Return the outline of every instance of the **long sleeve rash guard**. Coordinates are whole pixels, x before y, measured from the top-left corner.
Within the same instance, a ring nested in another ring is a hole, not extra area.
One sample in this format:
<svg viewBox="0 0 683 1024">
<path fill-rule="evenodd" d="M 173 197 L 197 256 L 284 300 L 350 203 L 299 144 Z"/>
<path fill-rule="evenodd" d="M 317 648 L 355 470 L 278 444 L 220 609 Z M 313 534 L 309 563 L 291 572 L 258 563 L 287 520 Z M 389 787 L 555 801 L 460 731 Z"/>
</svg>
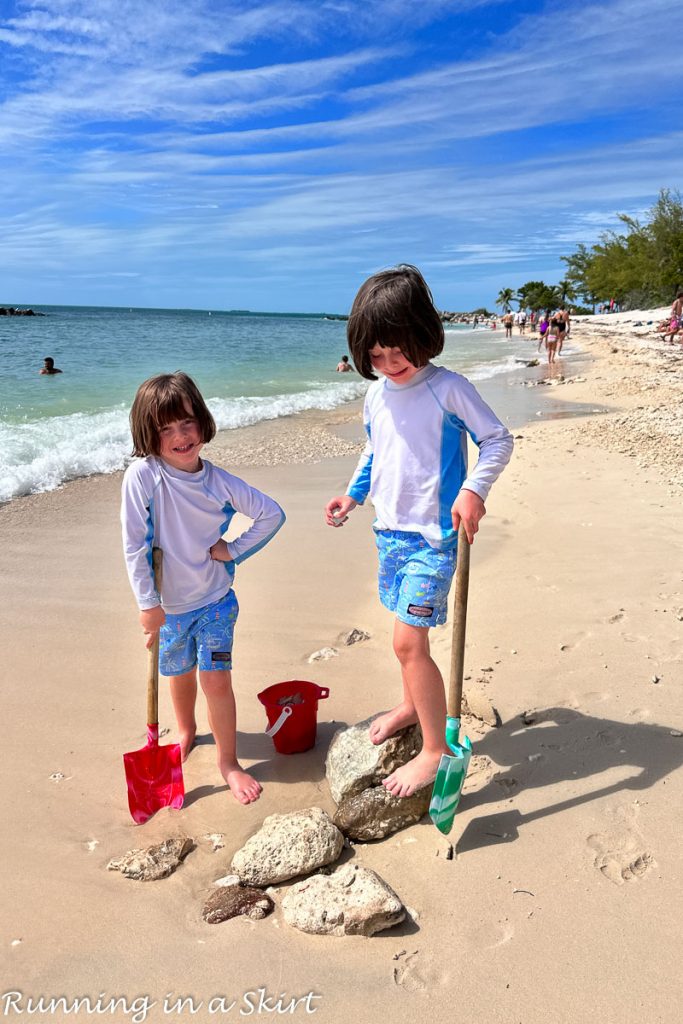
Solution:
<svg viewBox="0 0 683 1024">
<path fill-rule="evenodd" d="M 175 614 L 191 611 L 221 599 L 232 587 L 235 566 L 265 546 L 284 523 L 284 512 L 274 500 L 206 460 L 198 473 L 190 473 L 175 469 L 156 457 L 150 456 L 133 462 L 124 473 L 121 514 L 125 560 L 131 585 L 140 609 L 144 611 L 161 603 L 165 611 Z M 229 545 L 234 562 L 222 562 L 211 560 L 209 549 L 226 531 L 236 511 L 253 520 L 252 525 Z M 152 546 L 159 546 L 163 552 L 161 596 L 155 590 L 152 567 Z"/>
<path fill-rule="evenodd" d="M 509 461 L 513 447 L 512 436 L 466 378 L 448 369 L 428 364 L 403 386 L 383 378 L 372 384 L 366 395 L 364 416 L 367 444 L 346 493 L 361 504 L 369 494 L 376 511 L 375 528 L 420 533 L 434 549 L 445 550 L 454 547 L 457 537 L 452 527 L 451 508 L 461 488 L 471 490 L 485 500 L 493 483 Z M 467 468 L 467 433 L 479 448 L 479 459 L 470 474 Z"/>
</svg>

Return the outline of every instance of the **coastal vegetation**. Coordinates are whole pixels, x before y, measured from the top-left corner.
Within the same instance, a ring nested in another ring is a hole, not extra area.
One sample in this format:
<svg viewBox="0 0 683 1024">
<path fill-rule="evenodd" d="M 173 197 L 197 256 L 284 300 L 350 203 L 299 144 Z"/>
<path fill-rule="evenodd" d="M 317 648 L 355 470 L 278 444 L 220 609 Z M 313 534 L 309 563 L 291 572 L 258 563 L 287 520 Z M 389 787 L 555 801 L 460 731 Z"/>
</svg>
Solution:
<svg viewBox="0 0 683 1024">
<path fill-rule="evenodd" d="M 562 257 L 567 266 L 567 277 L 575 290 L 584 300 L 593 303 L 604 298 L 615 297 L 623 309 L 665 304 L 673 299 L 683 283 L 683 203 L 679 192 L 663 188 L 643 223 L 625 214 L 617 215 L 624 226 L 623 232 L 610 231 L 602 234 L 599 242 L 590 248 L 580 244 L 573 255 Z"/>
<path fill-rule="evenodd" d="M 554 308 L 570 303 L 576 313 L 592 313 L 596 303 L 614 298 L 622 309 L 644 308 L 669 303 L 683 286 L 683 202 L 678 191 L 663 189 L 643 222 L 626 214 L 617 214 L 624 230 L 604 232 L 592 247 L 580 243 L 573 254 L 561 257 L 567 268 L 565 278 L 551 286 L 542 281 L 529 281 L 517 289 L 502 288 L 496 299 L 496 305 L 506 313 L 516 301 L 520 307 L 537 311 Z M 577 299 L 586 303 L 586 307 L 576 305 Z"/>
</svg>

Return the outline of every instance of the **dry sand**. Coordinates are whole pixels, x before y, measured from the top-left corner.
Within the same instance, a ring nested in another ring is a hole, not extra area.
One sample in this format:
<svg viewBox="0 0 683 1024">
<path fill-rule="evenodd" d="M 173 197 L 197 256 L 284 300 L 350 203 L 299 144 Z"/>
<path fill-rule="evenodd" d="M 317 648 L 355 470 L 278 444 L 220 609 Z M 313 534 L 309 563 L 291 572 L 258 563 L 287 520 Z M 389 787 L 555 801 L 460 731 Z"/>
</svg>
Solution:
<svg viewBox="0 0 683 1024">
<path fill-rule="evenodd" d="M 505 384 L 514 408 L 541 413 L 520 428 L 513 462 L 495 487 L 473 553 L 465 686 L 492 699 L 503 723 L 495 729 L 467 720 L 476 755 L 451 836 L 456 857 L 428 820 L 376 844 L 357 844 L 342 855 L 380 872 L 411 910 L 408 923 L 370 939 L 313 937 L 288 929 L 279 912 L 262 922 L 203 923 L 200 908 L 214 880 L 227 873 L 232 854 L 269 814 L 317 805 L 334 810 L 324 777 L 324 753 L 335 729 L 393 704 L 399 676 L 390 649 L 392 618 L 377 602 L 370 509 L 357 510 L 342 531 L 324 527 L 321 507 L 342 489 L 355 462 L 360 429 L 356 407 L 222 436 L 209 455 L 280 499 L 288 514 L 288 526 L 264 552 L 240 568 L 236 587 L 242 608 L 234 652 L 241 755 L 265 787 L 259 803 L 239 807 L 218 779 L 202 704 L 200 742 L 185 765 L 186 807 L 135 827 L 128 814 L 121 754 L 144 744 L 145 656 L 122 561 L 117 517 L 120 476 L 93 478 L 13 503 L 1 510 L 3 547 L 3 868 L 2 991 L 22 994 L 0 1002 L 0 1016 L 28 1020 L 209 1021 L 244 1017 L 352 1022 L 470 1019 L 475 1024 L 543 1024 L 594 1019 L 605 1024 L 672 1023 L 680 1018 L 681 816 L 683 599 L 681 521 L 681 353 L 624 324 L 632 315 L 578 321 L 551 387 L 530 387 L 548 376 L 545 366 L 526 369 Z M 275 757 L 256 693 L 274 681 L 310 678 L 332 690 L 320 709 L 319 745 L 308 754 Z M 141 884 L 105 870 L 110 858 L 181 832 L 193 837 L 197 847 L 172 878 Z M 123 997 L 115 1014 L 28 1012 L 28 997 Z M 356 626 L 372 637 L 312 666 L 307 656 Z M 432 647 L 445 672 L 449 648 L 449 626 L 434 631 Z M 160 723 L 174 730 L 168 697 L 162 687 Z M 290 998 L 312 995 L 290 1014 Z M 193 998 L 182 1010 L 171 1011 L 177 997 Z M 272 1000 L 257 1012 L 260 989 Z"/>
</svg>

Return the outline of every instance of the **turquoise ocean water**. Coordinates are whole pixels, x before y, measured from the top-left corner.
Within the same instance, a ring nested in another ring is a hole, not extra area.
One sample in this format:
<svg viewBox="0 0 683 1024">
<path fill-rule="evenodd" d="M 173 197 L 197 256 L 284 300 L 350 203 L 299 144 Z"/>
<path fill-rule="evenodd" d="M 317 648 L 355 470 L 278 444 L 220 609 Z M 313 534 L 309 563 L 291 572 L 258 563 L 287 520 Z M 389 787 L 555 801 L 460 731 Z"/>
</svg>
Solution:
<svg viewBox="0 0 683 1024">
<path fill-rule="evenodd" d="M 56 487 L 70 479 L 124 468 L 130 451 L 128 412 L 138 384 L 153 374 L 183 369 L 195 379 L 221 429 L 230 429 L 311 409 L 331 409 L 362 396 L 368 385 L 355 374 L 339 375 L 334 370 L 346 348 L 345 322 L 318 316 L 182 310 L 34 306 L 44 317 L 0 317 L 0 501 Z M 503 330 L 446 325 L 446 347 L 438 362 L 459 370 L 477 382 L 513 370 L 517 356 L 530 354 L 531 338 L 503 341 Z M 64 373 L 51 377 L 38 375 L 44 356 L 52 356 Z"/>
</svg>

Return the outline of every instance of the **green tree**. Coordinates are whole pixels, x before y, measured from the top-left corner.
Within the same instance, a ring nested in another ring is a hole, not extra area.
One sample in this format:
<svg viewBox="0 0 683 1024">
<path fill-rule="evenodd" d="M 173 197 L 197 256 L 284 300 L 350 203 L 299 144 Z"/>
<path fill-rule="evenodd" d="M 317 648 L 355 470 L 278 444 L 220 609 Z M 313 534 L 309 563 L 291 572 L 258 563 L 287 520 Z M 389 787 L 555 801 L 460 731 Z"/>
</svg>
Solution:
<svg viewBox="0 0 683 1024">
<path fill-rule="evenodd" d="M 560 305 L 562 300 L 561 290 L 556 286 L 547 285 L 544 281 L 529 281 L 518 290 L 520 305 L 537 312 Z"/>
<path fill-rule="evenodd" d="M 511 305 L 515 297 L 515 293 L 513 289 L 509 288 L 504 288 L 499 293 L 496 299 L 496 305 L 502 308 L 504 313 L 508 313 L 510 311 Z"/>
<path fill-rule="evenodd" d="M 657 273 L 660 295 L 673 298 L 683 284 L 683 206 L 680 193 L 667 190 L 662 190 L 656 203 L 651 212 L 651 219 L 649 227 L 653 248 L 653 259 L 657 268 Z"/>
<path fill-rule="evenodd" d="M 581 244 L 572 256 L 562 257 L 567 266 L 566 278 L 584 300 L 594 304 L 596 300 L 617 297 L 624 308 L 670 302 L 683 282 L 683 206 L 680 193 L 663 188 L 644 223 L 623 213 L 618 216 L 625 230 L 620 233 L 613 231 L 604 233 L 590 250 Z"/>
<path fill-rule="evenodd" d="M 567 257 L 561 256 L 561 260 L 567 264 L 566 280 L 570 282 L 575 294 L 594 307 L 596 299 L 595 294 L 591 289 L 588 278 L 591 258 L 591 254 L 584 244 L 580 244 L 575 253 Z"/>
</svg>

